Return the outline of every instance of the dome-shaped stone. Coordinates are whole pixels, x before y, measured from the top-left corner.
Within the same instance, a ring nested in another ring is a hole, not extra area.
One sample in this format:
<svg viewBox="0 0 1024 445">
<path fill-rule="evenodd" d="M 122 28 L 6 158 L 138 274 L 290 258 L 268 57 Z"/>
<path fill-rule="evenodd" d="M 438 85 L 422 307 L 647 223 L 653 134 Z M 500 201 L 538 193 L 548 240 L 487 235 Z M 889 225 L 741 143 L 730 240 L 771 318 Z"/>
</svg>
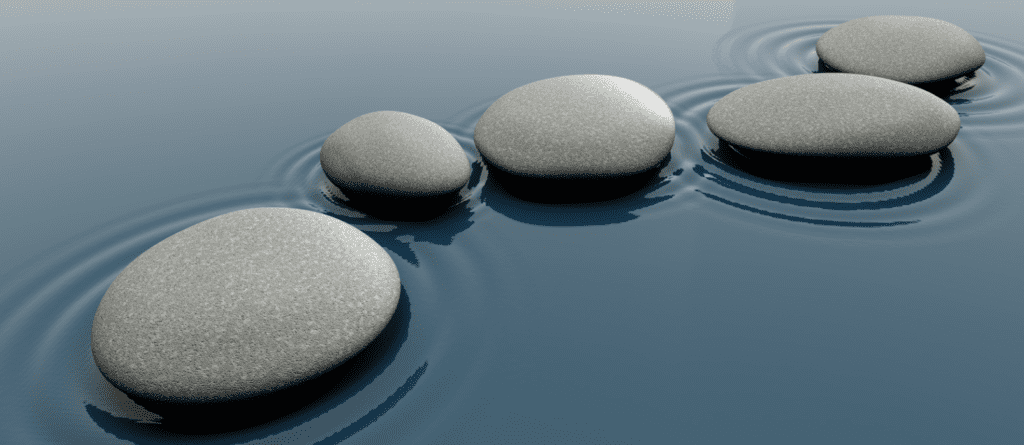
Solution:
<svg viewBox="0 0 1024 445">
<path fill-rule="evenodd" d="M 471 175 L 471 166 L 461 146 L 449 132 L 430 120 L 407 113 L 396 111 L 376 111 L 355 118 L 340 127 L 326 139 L 321 150 L 321 165 L 327 177 L 343 190 L 374 193 L 386 197 L 423 197 L 449 194 L 466 185 Z"/>
<path fill-rule="evenodd" d="M 569 75 L 536 81 L 517 88 L 500 97 L 486 110 L 475 127 L 474 138 L 477 148 L 488 163 L 507 173 L 518 176 L 546 178 L 582 178 L 630 175 L 653 168 L 668 155 L 674 141 L 675 123 L 671 110 L 660 96 L 648 88 L 632 80 L 608 75 Z"/>
<path fill-rule="evenodd" d="M 917 87 L 884 78 L 857 74 L 834 73 L 800 75 L 769 80 L 746 86 L 730 93 L 713 105 L 707 116 L 707 126 L 716 136 L 736 146 L 758 151 L 792 155 L 829 156 L 909 156 L 933 153 L 949 145 L 959 133 L 960 121 L 957 111 L 943 100 Z"/>
<path fill-rule="evenodd" d="M 134 397 L 168 403 L 205 403 L 237 401 L 263 395 L 309 380 L 339 365 L 365 347 L 387 325 L 398 304 L 401 283 L 395 263 L 379 245 L 355 227 L 325 215 L 307 210 L 283 208 L 254 208 L 228 213 L 199 223 L 170 236 L 139 255 L 116 277 L 99 304 L 92 328 L 92 352 L 98 368 L 113 385 Z"/>
<path fill-rule="evenodd" d="M 945 21 L 924 17 L 887 15 L 858 18 L 839 25 L 824 33 L 817 42 L 816 51 L 822 62 L 830 68 L 841 72 L 877 76 L 912 84 L 919 84 L 953 79 L 972 72 L 985 63 L 985 53 L 979 42 L 962 28 Z"/>
</svg>

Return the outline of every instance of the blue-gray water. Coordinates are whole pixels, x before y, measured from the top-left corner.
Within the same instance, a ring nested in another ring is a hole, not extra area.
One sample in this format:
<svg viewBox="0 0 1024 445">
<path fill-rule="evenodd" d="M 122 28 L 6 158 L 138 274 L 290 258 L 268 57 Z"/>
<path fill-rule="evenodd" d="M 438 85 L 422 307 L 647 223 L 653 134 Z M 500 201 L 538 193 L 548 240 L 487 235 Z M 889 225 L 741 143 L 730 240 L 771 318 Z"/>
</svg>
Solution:
<svg viewBox="0 0 1024 445">
<path fill-rule="evenodd" d="M 1024 432 L 1024 148 L 1024 8 L 1020 1 L 947 4 L 921 1 L 872 6 L 774 0 L 743 2 L 612 3 L 608 2 L 348 2 L 93 2 L 71 7 L 19 1 L 0 7 L 0 395 L 0 442 L 21 444 L 192 443 L 758 443 L 903 444 L 1018 443 Z M 88 348 L 92 316 L 106 288 L 123 267 L 148 247 L 187 226 L 229 211 L 256 206 L 287 206 L 325 212 L 364 230 L 391 253 L 401 273 L 405 294 L 385 338 L 353 362 L 321 399 L 286 417 L 240 431 L 198 436 L 167 429 L 160 418 L 129 402 L 99 375 Z M 817 70 L 814 43 L 828 28 L 854 18 L 880 14 L 920 15 L 951 21 L 975 35 L 989 56 L 970 89 L 949 99 L 963 119 L 960 135 L 922 174 L 889 185 L 847 188 L 798 186 L 754 177 L 723 163 L 704 119 L 713 102 L 745 84 Z M 614 74 L 646 84 L 665 98 L 677 119 L 677 140 L 659 182 L 621 201 L 583 205 L 542 205 L 517 200 L 490 182 L 471 141 L 475 122 L 494 99 L 522 84 L 562 74 Z M 318 164 L 319 147 L 331 132 L 358 115 L 377 110 L 401 110 L 433 120 L 454 134 L 474 162 L 474 176 L 464 202 L 442 219 L 416 224 L 373 220 L 335 201 Z"/>
</svg>

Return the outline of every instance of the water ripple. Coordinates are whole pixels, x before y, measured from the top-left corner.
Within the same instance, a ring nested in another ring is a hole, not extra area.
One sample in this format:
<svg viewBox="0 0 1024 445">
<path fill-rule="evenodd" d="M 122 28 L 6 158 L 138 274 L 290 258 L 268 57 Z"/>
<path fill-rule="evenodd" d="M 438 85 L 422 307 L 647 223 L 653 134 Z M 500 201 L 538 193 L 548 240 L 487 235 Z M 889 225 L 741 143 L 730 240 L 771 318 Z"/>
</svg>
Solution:
<svg viewBox="0 0 1024 445">
<path fill-rule="evenodd" d="M 773 181 L 737 169 L 722 160 L 719 151 L 723 148 L 719 140 L 707 131 L 705 146 L 699 151 L 703 161 L 693 168 L 703 180 L 697 187 L 699 194 L 732 208 L 777 220 L 811 225 L 855 228 L 920 227 L 914 230 L 920 237 L 935 240 L 976 231 L 1006 216 L 997 209 L 995 197 L 999 195 L 999 178 L 1003 169 L 985 147 L 984 138 L 974 131 L 962 131 L 956 141 L 948 147 L 930 156 L 931 167 L 923 174 L 892 183 L 869 186 L 821 186 Z M 910 233 L 902 233 L 899 241 L 911 241 Z M 778 227 L 786 231 L 800 230 L 796 227 Z M 828 236 L 834 238 L 842 235 L 830 231 Z M 988 219 L 976 218 L 978 214 L 990 215 Z M 892 242 L 893 238 L 875 238 Z"/>
<path fill-rule="evenodd" d="M 972 82 L 975 86 L 966 92 L 952 96 L 950 101 L 960 114 L 962 125 L 991 134 L 999 133 L 1004 136 L 1019 135 L 1021 122 L 1024 122 L 1024 55 L 1018 45 L 994 36 L 974 33 L 986 53 L 986 63 L 976 72 L 977 76 Z"/>
<path fill-rule="evenodd" d="M 806 20 L 793 22 L 776 22 L 736 28 L 720 38 L 715 47 L 716 63 L 720 73 L 728 75 L 749 75 L 763 80 L 816 72 L 818 59 L 815 48 L 818 38 L 827 31 L 844 22 L 834 21 Z"/>
</svg>

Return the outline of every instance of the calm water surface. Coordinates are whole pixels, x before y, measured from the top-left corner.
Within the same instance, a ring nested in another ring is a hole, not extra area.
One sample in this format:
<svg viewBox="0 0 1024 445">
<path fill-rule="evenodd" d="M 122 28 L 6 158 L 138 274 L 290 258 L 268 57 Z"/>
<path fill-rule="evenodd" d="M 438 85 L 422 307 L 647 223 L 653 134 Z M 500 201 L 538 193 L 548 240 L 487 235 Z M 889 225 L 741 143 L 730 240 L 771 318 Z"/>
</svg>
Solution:
<svg viewBox="0 0 1024 445">
<path fill-rule="evenodd" d="M 381 3 L 163 2 L 154 6 L 0 6 L 0 207 L 0 439 L 18 444 L 194 443 L 797 443 L 902 444 L 1017 443 L 1024 433 L 1024 225 L 1024 43 L 1022 2 L 975 2 L 968 5 L 903 2 L 861 6 L 780 0 L 773 2 L 403 2 Z M 93 313 L 110 282 L 139 253 L 181 229 L 223 213 L 262 205 L 318 210 L 361 228 L 389 251 L 400 269 L 404 293 L 396 316 L 381 338 L 327 381 L 321 398 L 286 417 L 241 430 L 195 435 L 129 401 L 98 374 L 88 346 Z M 923 170 L 886 184 L 826 187 L 755 176 L 735 167 L 704 121 L 710 106 L 736 88 L 763 80 L 818 71 L 815 40 L 828 29 L 853 18 L 880 14 L 920 15 L 951 21 L 977 36 L 988 56 L 985 65 L 948 101 L 961 113 L 962 129 L 954 144 L 925 160 Z M 476 121 L 496 98 L 518 86 L 555 75 L 603 73 L 635 79 L 662 94 L 676 116 L 677 134 L 670 161 L 648 187 L 622 200 L 582 205 L 545 205 L 518 200 L 489 179 L 471 138 Z M 332 131 L 356 116 L 376 110 L 401 110 L 433 120 L 455 135 L 474 164 L 474 175 L 461 203 L 443 217 L 423 224 L 377 220 L 345 205 L 318 166 L 319 147 Z"/>
</svg>

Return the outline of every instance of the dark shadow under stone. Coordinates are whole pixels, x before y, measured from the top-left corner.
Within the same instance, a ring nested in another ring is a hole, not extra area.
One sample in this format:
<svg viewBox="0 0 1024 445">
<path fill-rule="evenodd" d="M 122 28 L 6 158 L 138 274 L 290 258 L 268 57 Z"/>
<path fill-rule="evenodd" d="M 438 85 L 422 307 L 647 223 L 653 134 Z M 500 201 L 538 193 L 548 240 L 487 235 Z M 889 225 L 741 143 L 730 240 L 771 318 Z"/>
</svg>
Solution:
<svg viewBox="0 0 1024 445">
<path fill-rule="evenodd" d="M 377 192 L 370 190 L 354 190 L 331 182 L 340 191 L 344 199 L 337 199 L 341 203 L 381 220 L 402 221 L 426 221 L 439 217 L 448 211 L 452 206 L 460 201 L 462 188 L 444 194 L 424 196 L 407 195 L 403 196 L 397 195 L 393 192 Z"/>
<path fill-rule="evenodd" d="M 805 156 L 768 153 L 735 146 L 719 139 L 719 149 L 714 153 L 719 160 L 732 167 L 758 177 L 774 181 L 829 187 L 859 187 L 886 184 L 898 181 L 917 180 L 927 176 L 932 167 L 931 155 L 874 157 Z"/>
<path fill-rule="evenodd" d="M 350 396 L 378 376 L 394 359 L 400 347 L 407 337 L 411 315 L 409 299 L 403 286 L 396 310 L 389 322 L 377 337 L 361 351 L 337 367 L 315 378 L 286 389 L 260 397 L 223 403 L 195 404 L 161 402 L 129 396 L 133 401 L 163 418 L 158 425 L 138 425 L 166 434 L 217 434 L 237 431 L 284 418 L 301 411 L 333 408 L 322 406 L 326 401 L 345 393 Z"/>
<path fill-rule="evenodd" d="M 657 174 L 670 160 L 670 155 L 665 157 L 650 169 L 627 175 L 603 176 L 587 176 L 539 177 L 514 174 L 500 169 L 488 162 L 489 181 L 495 181 L 510 195 L 523 200 L 537 203 L 554 204 L 598 202 L 621 198 L 642 189 L 653 181 L 657 181 Z"/>
<path fill-rule="evenodd" d="M 977 74 L 976 70 L 972 72 L 960 75 L 955 78 L 948 79 L 931 82 L 915 84 L 909 84 L 925 90 L 943 99 L 949 99 L 951 96 L 963 93 L 971 89 L 975 86 L 975 81 Z M 840 73 L 842 72 L 830 66 L 820 59 L 818 61 L 818 73 Z"/>
</svg>

